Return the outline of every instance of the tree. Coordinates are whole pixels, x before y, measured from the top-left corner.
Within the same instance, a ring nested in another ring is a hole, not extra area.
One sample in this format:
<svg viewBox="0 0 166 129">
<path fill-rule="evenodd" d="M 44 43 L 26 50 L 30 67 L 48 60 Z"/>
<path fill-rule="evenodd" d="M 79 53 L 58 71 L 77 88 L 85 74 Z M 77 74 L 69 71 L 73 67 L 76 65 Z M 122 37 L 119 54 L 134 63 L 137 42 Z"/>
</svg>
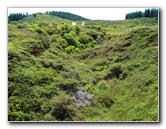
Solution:
<svg viewBox="0 0 166 129">
<path fill-rule="evenodd" d="M 26 16 L 28 16 L 28 12 L 26 12 Z"/>
<path fill-rule="evenodd" d="M 150 9 L 145 9 L 144 17 L 150 17 Z"/>
<path fill-rule="evenodd" d="M 88 19 L 78 15 L 67 12 L 58 11 L 54 11 L 48 12 L 48 11 L 45 13 L 49 14 L 60 17 L 65 19 L 74 20 L 88 20 Z"/>
<path fill-rule="evenodd" d="M 8 18 L 9 21 L 18 21 L 26 17 L 27 15 L 20 13 L 13 13 L 9 15 Z"/>
<path fill-rule="evenodd" d="M 151 17 L 158 17 L 158 9 L 152 8 L 151 11 Z"/>
<path fill-rule="evenodd" d="M 138 11 L 137 14 L 137 18 L 139 18 L 143 17 L 143 13 L 140 11 Z"/>
<path fill-rule="evenodd" d="M 32 15 L 35 17 L 36 17 L 36 14 Z"/>
<path fill-rule="evenodd" d="M 145 9 L 145 11 L 143 12 L 139 11 L 137 12 L 133 12 L 126 14 L 125 19 L 131 19 L 145 17 L 149 17 L 153 18 L 154 17 L 158 17 L 158 9 L 152 8 L 154 9 Z"/>
</svg>

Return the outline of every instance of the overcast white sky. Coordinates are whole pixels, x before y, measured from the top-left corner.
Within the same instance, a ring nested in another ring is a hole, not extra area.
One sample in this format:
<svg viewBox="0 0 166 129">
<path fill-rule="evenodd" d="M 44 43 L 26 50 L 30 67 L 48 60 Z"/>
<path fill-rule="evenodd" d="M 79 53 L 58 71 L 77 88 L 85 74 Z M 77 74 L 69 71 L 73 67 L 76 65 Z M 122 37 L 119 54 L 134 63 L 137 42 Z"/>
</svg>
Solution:
<svg viewBox="0 0 166 129">
<path fill-rule="evenodd" d="M 28 14 L 30 14 L 40 12 L 45 13 L 47 11 L 61 11 L 68 12 L 79 15 L 92 20 L 123 20 L 125 19 L 125 15 L 128 13 L 138 11 L 143 11 L 146 9 L 144 8 L 8 8 L 8 16 L 11 13 L 24 13 L 28 12 Z"/>
</svg>

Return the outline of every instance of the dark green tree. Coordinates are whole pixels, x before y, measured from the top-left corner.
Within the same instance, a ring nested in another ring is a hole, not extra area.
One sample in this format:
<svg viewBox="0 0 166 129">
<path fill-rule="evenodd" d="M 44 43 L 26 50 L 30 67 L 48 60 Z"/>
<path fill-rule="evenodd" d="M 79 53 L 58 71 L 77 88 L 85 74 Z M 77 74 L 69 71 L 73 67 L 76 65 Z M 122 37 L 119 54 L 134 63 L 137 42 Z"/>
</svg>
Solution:
<svg viewBox="0 0 166 129">
<path fill-rule="evenodd" d="M 151 16 L 151 18 L 158 17 L 158 9 L 154 8 L 150 9 L 145 9 L 145 11 L 144 12 L 140 11 L 136 12 L 133 12 L 126 14 L 125 19 L 132 19 L 137 18 L 146 17 L 150 18 Z"/>
<path fill-rule="evenodd" d="M 150 17 L 150 9 L 145 9 L 144 17 Z"/>
<path fill-rule="evenodd" d="M 12 13 L 8 16 L 8 20 L 11 21 L 18 21 L 26 17 L 27 15 L 20 13 Z"/>
<path fill-rule="evenodd" d="M 66 19 L 73 20 L 88 20 L 88 19 L 78 15 L 67 12 L 58 11 L 54 11 L 48 12 L 47 10 L 46 14 L 50 14 L 56 16 Z"/>
<path fill-rule="evenodd" d="M 158 9 L 152 8 L 150 13 L 151 15 L 151 17 L 158 17 Z"/>
<path fill-rule="evenodd" d="M 36 14 L 33 14 L 34 17 L 36 17 Z"/>
</svg>

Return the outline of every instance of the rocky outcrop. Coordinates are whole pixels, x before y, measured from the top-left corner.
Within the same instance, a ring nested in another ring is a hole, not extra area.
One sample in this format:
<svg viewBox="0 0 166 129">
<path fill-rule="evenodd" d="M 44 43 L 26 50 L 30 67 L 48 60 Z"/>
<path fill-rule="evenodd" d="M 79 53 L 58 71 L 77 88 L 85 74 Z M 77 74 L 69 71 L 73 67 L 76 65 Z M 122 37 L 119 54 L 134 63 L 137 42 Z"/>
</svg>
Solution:
<svg viewBox="0 0 166 129">
<path fill-rule="evenodd" d="M 82 107 L 86 105 L 89 105 L 91 102 L 93 95 L 89 93 L 88 94 L 88 90 L 87 92 L 84 88 L 82 89 L 76 93 L 77 94 L 73 96 L 72 99 L 74 100 L 76 108 L 77 107 L 78 108 Z"/>
</svg>

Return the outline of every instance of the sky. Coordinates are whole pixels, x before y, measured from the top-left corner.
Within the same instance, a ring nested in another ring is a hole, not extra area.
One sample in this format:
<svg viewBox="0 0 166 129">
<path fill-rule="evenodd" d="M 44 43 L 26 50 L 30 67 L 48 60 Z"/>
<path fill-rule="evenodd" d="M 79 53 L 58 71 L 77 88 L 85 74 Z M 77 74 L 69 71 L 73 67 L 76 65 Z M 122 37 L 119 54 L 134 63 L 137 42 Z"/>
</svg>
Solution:
<svg viewBox="0 0 166 129">
<path fill-rule="evenodd" d="M 24 13 L 28 12 L 28 14 L 31 14 L 39 12 L 44 13 L 47 11 L 61 11 L 68 12 L 79 15 L 92 20 L 123 20 L 125 19 L 125 15 L 128 13 L 138 11 L 143 11 L 147 8 L 8 8 L 8 16 L 11 13 Z"/>
</svg>

